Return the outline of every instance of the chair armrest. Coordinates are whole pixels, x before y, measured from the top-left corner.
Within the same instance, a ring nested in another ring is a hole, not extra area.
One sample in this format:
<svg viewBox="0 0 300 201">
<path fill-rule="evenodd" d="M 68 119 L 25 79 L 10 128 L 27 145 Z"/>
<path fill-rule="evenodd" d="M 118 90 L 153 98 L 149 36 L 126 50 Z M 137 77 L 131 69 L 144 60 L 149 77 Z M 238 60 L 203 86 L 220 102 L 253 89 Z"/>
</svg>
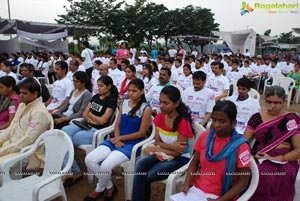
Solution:
<svg viewBox="0 0 300 201">
<path fill-rule="evenodd" d="M 178 177 L 179 177 L 185 174 L 186 173 L 192 159 L 192 157 L 189 162 L 178 169 L 170 174 L 167 179 L 166 183 L 167 185 L 170 184 L 174 183 L 174 181 L 176 181 Z"/>
<path fill-rule="evenodd" d="M 189 162 L 180 168 L 170 174 L 166 180 L 164 180 L 165 184 L 166 184 L 165 195 L 165 200 L 170 200 L 169 197 L 173 194 L 175 193 L 176 189 L 177 182 L 179 178 L 186 174 L 187 170 L 192 159 L 192 157 Z"/>
<path fill-rule="evenodd" d="M 39 200 L 38 196 L 39 198 L 39 192 L 41 189 L 42 188 L 52 182 L 54 182 L 62 177 L 60 176 L 62 175 L 57 174 L 59 175 L 53 175 L 38 183 L 37 183 L 33 189 L 32 194 L 32 199 L 33 201 L 37 201 Z M 60 180 L 59 182 L 61 182 Z"/>
<path fill-rule="evenodd" d="M 114 125 L 109 125 L 111 126 L 106 127 L 95 132 L 94 136 L 95 138 L 95 146 L 96 146 L 104 141 L 105 137 L 107 136 L 114 131 Z"/>
<path fill-rule="evenodd" d="M 151 142 L 152 145 L 154 143 L 155 131 L 155 126 L 153 125 L 152 131 L 150 136 L 144 140 L 134 145 L 134 146 L 131 153 L 131 157 L 130 161 L 135 164 L 136 160 L 137 149 L 142 148 L 143 151 L 144 144 L 145 145 Z M 142 157 L 142 152 L 141 155 Z"/>
<path fill-rule="evenodd" d="M 38 147 L 38 144 L 33 144 L 35 145 L 30 146 L 28 150 L 25 152 L 15 156 L 11 158 L 9 158 L 3 162 L 0 166 L 0 171 L 3 171 L 3 181 L 11 180 L 10 179 L 9 175 L 9 169 L 17 162 L 28 157 L 34 153 Z M 4 185 L 4 182 L 3 183 Z"/>
<path fill-rule="evenodd" d="M 143 151 L 146 147 L 150 145 L 155 143 L 155 139 L 151 139 L 153 140 L 149 141 L 142 146 L 141 157 L 144 156 Z"/>
<path fill-rule="evenodd" d="M 22 149 L 21 149 L 20 153 L 22 153 L 26 152 L 31 149 L 33 145 L 28 145 L 30 146 L 27 146 Z"/>
</svg>

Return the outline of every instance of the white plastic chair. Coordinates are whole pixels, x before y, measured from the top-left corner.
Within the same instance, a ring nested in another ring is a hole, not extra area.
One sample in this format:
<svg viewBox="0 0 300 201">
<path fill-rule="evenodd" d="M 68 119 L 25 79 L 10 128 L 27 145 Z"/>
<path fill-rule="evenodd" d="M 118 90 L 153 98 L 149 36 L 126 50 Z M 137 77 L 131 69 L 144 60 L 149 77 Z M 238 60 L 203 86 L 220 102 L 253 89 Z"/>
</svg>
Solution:
<svg viewBox="0 0 300 201">
<path fill-rule="evenodd" d="M 260 95 L 258 91 L 252 88 L 251 88 L 249 92 L 248 93 L 249 96 L 253 98 L 258 100 L 259 102 L 260 98 Z"/>
<path fill-rule="evenodd" d="M 280 83 L 280 79 L 285 77 L 283 76 L 285 75 L 279 74 L 273 77 L 272 78 L 273 79 L 272 82 L 272 84 L 268 84 L 268 80 L 269 82 L 271 79 L 271 78 L 270 76 L 269 78 L 265 80 L 264 84 L 263 95 L 265 94 L 266 87 L 269 87 L 273 85 L 279 85 Z"/>
<path fill-rule="evenodd" d="M 280 87 L 284 88 L 285 92 L 287 96 L 287 108 L 291 107 L 290 106 L 291 98 L 292 94 L 292 90 L 295 86 L 295 80 L 291 78 L 287 77 L 284 77 L 280 79 L 279 86 L 282 86 Z"/>
<path fill-rule="evenodd" d="M 299 100 L 300 93 L 300 89 L 299 88 L 296 92 L 295 97 L 295 103 L 298 104 Z"/>
<path fill-rule="evenodd" d="M 236 80 L 232 82 L 233 90 L 232 95 L 234 95 L 238 96 L 238 89 L 237 84 L 237 80 Z"/>
<path fill-rule="evenodd" d="M 57 129 L 44 132 L 36 141 L 32 147 L 27 151 L 9 159 L 3 162 L 0 169 L 4 172 L 3 179 L 3 185 L 0 189 L 0 201 L 34 201 L 51 200 L 57 197 L 62 197 L 66 201 L 68 200 L 62 183 L 61 177 L 63 174 L 67 174 L 70 169 L 74 159 L 74 150 L 72 142 L 66 133 Z M 12 180 L 9 175 L 9 169 L 17 162 L 33 154 L 41 144 L 45 144 L 45 167 L 42 176 L 34 175 L 18 180 Z M 69 158 L 66 166 L 61 170 L 65 154 L 68 154 Z"/>
<path fill-rule="evenodd" d="M 191 160 L 186 164 L 169 175 L 167 179 L 160 182 L 166 184 L 165 197 L 164 201 L 171 201 L 170 196 L 176 192 L 176 186 L 184 183 L 185 178 L 186 176 L 186 172 L 188 168 L 189 164 Z M 191 158 L 192 160 L 192 157 L 194 149 L 194 145 L 199 137 L 201 133 L 202 133 L 206 130 L 201 124 L 193 122 L 193 127 L 195 131 L 195 137 L 194 139 L 189 141 L 190 146 L 190 150 Z"/>
<path fill-rule="evenodd" d="M 23 77 L 21 73 L 21 66 L 24 62 L 23 63 L 19 63 L 17 67 L 16 74 L 19 80 L 20 79 Z"/>
<path fill-rule="evenodd" d="M 16 179 L 21 179 L 22 177 L 22 175 L 20 174 L 16 174 L 22 172 L 23 164 L 23 160 L 21 160 L 16 164 L 15 164 L 13 168 L 10 171 L 11 178 Z M 50 125 L 49 130 L 53 130 L 54 128 L 54 121 L 50 113 L 46 114 L 50 117 L 48 117 L 50 120 Z M 24 153 L 29 150 L 30 150 L 33 145 L 31 145 L 24 147 L 20 152 L 20 153 Z M 2 179 L 0 174 L 0 187 L 2 183 Z M 0 132 L 1 134 L 1 130 Z"/>
<path fill-rule="evenodd" d="M 77 147 L 77 148 L 81 149 L 85 151 L 86 155 L 96 148 L 100 142 L 104 141 L 105 140 L 101 138 L 102 134 L 105 135 L 109 134 L 111 130 L 113 130 L 115 126 L 118 114 L 118 109 L 117 107 L 113 114 L 111 118 L 111 121 L 109 126 L 98 130 L 99 131 L 95 131 L 93 135 L 92 144 L 84 144 Z M 88 174 L 88 182 L 91 183 L 93 182 L 94 176 L 90 174 Z M 73 120 L 77 120 L 81 121 L 84 119 L 82 118 L 78 118 Z M 72 124 L 72 121 L 69 122 Z M 98 136 L 100 137 L 98 140 Z"/>
<path fill-rule="evenodd" d="M 256 190 L 257 186 L 258 186 L 259 178 L 259 171 L 255 161 L 253 157 L 251 157 L 251 164 L 250 168 L 251 172 L 251 180 L 249 185 L 246 191 L 239 197 L 237 201 L 244 201 L 249 200 Z"/>
<path fill-rule="evenodd" d="M 151 128 L 151 134 L 144 140 L 134 145 L 131 154 L 130 160 L 125 162 L 120 165 L 123 169 L 124 175 L 124 180 L 125 196 L 125 200 L 131 200 L 134 174 L 135 166 L 136 162 L 141 156 L 138 156 L 137 153 L 138 149 L 142 148 L 143 146 L 144 145 L 154 140 L 155 134 L 155 127 L 153 123 L 150 124 L 152 125 L 148 128 Z M 99 133 L 98 137 L 97 137 L 99 141 L 98 142 L 100 143 L 110 138 L 110 134 L 114 132 L 114 127 L 112 128 L 110 127 L 103 132 Z M 142 151 L 141 154 L 142 155 Z"/>
<path fill-rule="evenodd" d="M 125 200 L 131 200 L 132 194 L 132 190 L 134 177 L 134 173 L 136 164 L 136 161 L 142 156 L 137 156 L 137 152 L 139 148 L 140 150 L 144 144 L 146 144 L 154 139 L 155 135 L 155 127 L 153 123 L 152 124 L 152 128 L 150 136 L 146 139 L 138 143 L 134 146 L 132 151 L 130 160 L 125 162 L 120 165 L 123 169 L 124 175 L 124 186 L 125 196 Z"/>
<path fill-rule="evenodd" d="M 134 145 L 132 151 L 130 160 L 125 162 L 120 165 L 123 169 L 124 175 L 124 182 L 125 196 L 125 200 L 131 200 L 132 192 L 132 190 L 134 175 L 136 160 L 142 156 L 142 151 L 140 156 L 137 155 L 138 148 L 139 149 L 143 147 L 143 145 L 144 145 L 150 142 L 154 139 L 155 135 L 155 127 L 153 123 L 152 122 L 150 128 L 152 129 L 150 135 L 144 140 Z M 114 133 L 114 128 L 110 128 L 108 129 L 107 129 L 103 132 L 99 133 L 98 138 L 97 136 L 99 144 L 100 143 L 110 138 L 110 134 Z M 152 118 L 151 122 L 154 119 Z"/>
</svg>

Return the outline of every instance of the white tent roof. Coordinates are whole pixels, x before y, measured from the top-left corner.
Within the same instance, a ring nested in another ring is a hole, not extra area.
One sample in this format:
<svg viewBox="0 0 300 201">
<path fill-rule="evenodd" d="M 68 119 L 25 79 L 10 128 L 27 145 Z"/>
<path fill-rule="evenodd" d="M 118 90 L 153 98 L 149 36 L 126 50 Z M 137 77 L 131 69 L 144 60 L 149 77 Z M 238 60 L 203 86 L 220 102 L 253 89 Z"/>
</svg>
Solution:
<svg viewBox="0 0 300 201">
<path fill-rule="evenodd" d="M 68 36 L 72 36 L 76 34 L 77 33 L 83 36 L 87 35 L 92 34 L 100 30 L 100 27 L 90 26 L 76 25 L 58 24 L 50 23 L 36 22 L 20 20 L 13 20 L 3 19 L 4 18 L 0 19 L 0 34 L 16 34 L 18 29 L 19 30 L 20 30 L 32 33 L 41 33 L 46 34 L 62 32 L 66 30 L 67 30 L 68 34 Z"/>
<path fill-rule="evenodd" d="M 0 51 L 7 52 L 26 51 L 30 51 L 36 48 L 44 48 L 53 51 L 59 51 L 68 52 L 68 43 L 65 37 L 77 35 L 84 36 L 93 34 L 100 31 L 100 27 L 96 27 L 76 25 L 57 24 L 51 23 L 34 22 L 30 21 L 16 20 L 0 19 L 0 34 L 12 34 L 17 36 L 8 40 L 0 40 Z"/>
</svg>

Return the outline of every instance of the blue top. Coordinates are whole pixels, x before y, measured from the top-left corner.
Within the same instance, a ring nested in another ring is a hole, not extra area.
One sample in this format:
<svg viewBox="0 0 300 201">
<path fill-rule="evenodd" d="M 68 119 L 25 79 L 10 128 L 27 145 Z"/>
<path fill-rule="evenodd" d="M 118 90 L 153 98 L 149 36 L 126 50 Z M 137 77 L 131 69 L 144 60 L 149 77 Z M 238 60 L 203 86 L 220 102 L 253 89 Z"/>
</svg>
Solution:
<svg viewBox="0 0 300 201">
<path fill-rule="evenodd" d="M 129 107 L 129 101 L 130 100 L 126 99 L 123 102 L 122 107 L 122 111 L 120 123 L 120 136 L 121 136 L 133 133 L 139 131 L 142 119 L 143 111 L 144 113 L 145 108 L 149 106 L 145 103 L 142 104 L 139 110 L 137 110 L 134 117 L 128 116 L 128 114 L 132 108 Z M 134 145 L 141 141 L 145 139 L 144 137 L 142 138 L 128 141 L 124 141 L 122 142 L 126 145 L 124 147 L 116 148 L 109 140 L 105 141 L 101 144 L 109 147 L 111 151 L 117 150 L 123 153 L 130 159 L 132 150 Z"/>
</svg>

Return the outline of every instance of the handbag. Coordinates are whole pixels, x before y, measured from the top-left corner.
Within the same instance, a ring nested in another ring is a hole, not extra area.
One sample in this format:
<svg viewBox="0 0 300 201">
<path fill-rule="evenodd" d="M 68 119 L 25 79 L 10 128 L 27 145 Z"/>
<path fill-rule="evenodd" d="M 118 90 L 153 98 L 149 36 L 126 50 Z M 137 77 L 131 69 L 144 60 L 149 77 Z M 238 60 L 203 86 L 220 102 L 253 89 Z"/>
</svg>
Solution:
<svg viewBox="0 0 300 201">
<path fill-rule="evenodd" d="M 73 120 L 72 122 L 76 125 L 85 130 L 88 130 L 92 128 L 93 127 L 86 122 L 84 121 L 80 122 L 82 121 Z"/>
</svg>

